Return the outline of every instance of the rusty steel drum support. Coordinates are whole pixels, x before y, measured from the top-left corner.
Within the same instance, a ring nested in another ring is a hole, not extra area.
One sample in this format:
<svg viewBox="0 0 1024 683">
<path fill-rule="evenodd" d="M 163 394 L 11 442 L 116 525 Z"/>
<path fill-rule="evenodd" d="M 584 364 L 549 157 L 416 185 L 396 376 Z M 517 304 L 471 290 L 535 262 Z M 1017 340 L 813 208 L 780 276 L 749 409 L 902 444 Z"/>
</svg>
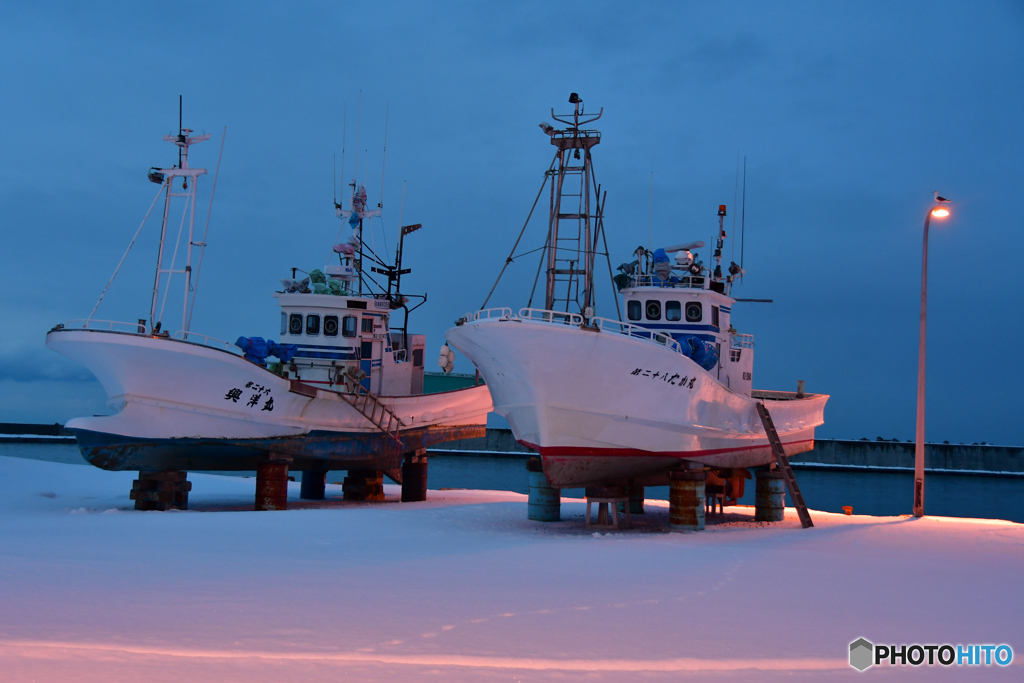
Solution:
<svg viewBox="0 0 1024 683">
<path fill-rule="evenodd" d="M 287 510 L 288 462 L 269 462 L 257 465 L 257 471 L 255 501 L 255 510 L 259 511 L 270 510 Z"/>
<path fill-rule="evenodd" d="M 347 501 L 381 501 L 385 500 L 383 489 L 383 472 L 378 470 L 362 469 L 350 469 L 343 481 L 343 499 Z"/>
<path fill-rule="evenodd" d="M 755 521 L 774 522 L 784 520 L 785 498 L 785 484 L 783 472 L 776 470 L 758 470 L 755 474 L 756 478 L 755 491 Z"/>
<path fill-rule="evenodd" d="M 414 502 L 425 501 L 427 497 L 428 462 L 425 448 L 406 452 L 402 470 L 401 502 Z"/>
<path fill-rule="evenodd" d="M 192 486 L 191 482 L 187 482 L 187 472 L 179 471 L 145 472 L 140 471 L 138 479 L 134 481 L 130 495 L 130 499 L 135 501 L 135 510 L 150 510 L 165 511 L 171 509 L 187 510 L 188 506 L 188 494 Z"/>
<path fill-rule="evenodd" d="M 669 471 L 670 487 L 669 526 L 670 530 L 683 530 L 698 531 L 705 529 L 705 493 L 704 486 L 707 474 L 702 470 Z"/>
<path fill-rule="evenodd" d="M 302 471 L 302 476 L 300 490 L 300 498 L 308 500 L 323 500 L 325 496 L 326 477 L 327 471 L 322 469 L 312 469 Z"/>
</svg>

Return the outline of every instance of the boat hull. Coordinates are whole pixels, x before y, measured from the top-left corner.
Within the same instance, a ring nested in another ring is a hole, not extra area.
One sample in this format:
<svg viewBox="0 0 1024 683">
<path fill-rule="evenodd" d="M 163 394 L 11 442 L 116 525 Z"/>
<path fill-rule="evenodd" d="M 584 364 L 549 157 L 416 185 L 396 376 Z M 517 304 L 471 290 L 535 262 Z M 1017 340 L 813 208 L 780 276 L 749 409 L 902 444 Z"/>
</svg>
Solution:
<svg viewBox="0 0 1024 683">
<path fill-rule="evenodd" d="M 548 479 L 555 486 L 579 486 L 630 480 L 658 479 L 685 460 L 717 468 L 754 467 L 772 462 L 772 453 L 755 407 L 759 399 L 767 406 L 788 455 L 813 449 L 814 428 L 822 424 L 826 395 L 808 394 L 799 399 L 782 391 L 758 398 L 735 393 L 688 358 L 659 344 L 614 332 L 508 316 L 467 322 L 446 332 L 447 341 L 474 362 L 491 391 L 495 411 L 507 419 L 518 441 L 541 454 Z"/>
<path fill-rule="evenodd" d="M 105 390 L 114 415 L 72 419 L 66 426 L 75 433 L 84 457 L 99 468 L 114 470 L 250 470 L 270 457 L 291 460 L 292 469 L 365 467 L 386 470 L 398 468 L 403 453 L 448 440 L 483 436 L 491 401 L 485 385 L 435 394 L 378 397 L 401 419 L 400 444 L 380 430 L 339 393 L 293 382 L 228 351 L 158 336 L 95 330 L 56 329 L 47 334 L 47 346 L 81 363 L 95 375 Z"/>
</svg>

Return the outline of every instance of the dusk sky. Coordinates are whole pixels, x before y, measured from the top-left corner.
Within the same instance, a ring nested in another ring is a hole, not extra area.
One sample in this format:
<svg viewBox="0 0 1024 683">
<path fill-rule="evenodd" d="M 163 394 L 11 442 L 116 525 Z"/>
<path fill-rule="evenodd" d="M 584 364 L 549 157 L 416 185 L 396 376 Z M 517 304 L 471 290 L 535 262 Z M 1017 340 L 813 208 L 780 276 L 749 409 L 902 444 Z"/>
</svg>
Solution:
<svg viewBox="0 0 1024 683">
<path fill-rule="evenodd" d="M 103 390 L 87 371 L 44 347 L 45 334 L 55 323 L 87 317 L 154 196 L 146 169 L 176 163 L 176 149 L 161 138 L 177 131 L 178 95 L 184 96 L 184 124 L 214 138 L 193 148 L 191 162 L 211 171 L 200 183 L 200 208 L 204 216 L 223 128 L 228 128 L 192 330 L 230 341 L 241 335 L 277 338 L 278 312 L 273 293 L 292 268 L 322 268 L 339 227 L 333 208 L 333 165 L 350 180 L 359 140 L 359 177 L 374 204 L 380 199 L 386 111 L 388 116 L 383 218 L 366 241 L 393 252 L 400 220 L 425 226 L 406 240 L 407 290 L 429 293 L 429 302 L 412 316 L 413 331 L 426 334 L 431 365 L 452 321 L 481 305 L 524 221 L 554 150 L 537 124 L 570 109 L 568 93 L 578 91 L 590 113 L 604 107 L 602 143 L 593 151 L 598 180 L 609 193 L 605 223 L 614 267 L 646 240 L 653 173 L 652 247 L 713 237 L 718 204 L 728 204 L 726 256 L 740 253 L 732 232 L 737 155 L 747 157 L 745 277 L 734 296 L 775 299 L 773 304 L 736 304 L 732 324 L 756 337 L 754 388 L 793 390 L 802 378 L 809 391 L 831 394 L 819 438 L 914 438 L 922 223 L 935 189 L 954 200 L 952 217 L 931 227 L 927 439 L 1024 445 L 1019 389 L 1024 378 L 1021 265 L 1024 242 L 1024 4 L 1018 2 L 696 3 L 516 3 L 4 3 L 0 31 L 0 99 L 5 142 L 0 162 L 0 311 L 0 422 L 51 422 L 106 412 Z M 96 317 L 131 321 L 147 315 L 159 221 L 151 219 Z M 538 262 L 532 254 L 511 265 L 489 305 L 524 307 Z M 543 209 L 527 231 L 520 252 L 543 245 L 546 213 Z M 609 286 L 602 281 L 597 314 L 615 317 Z M 455 370 L 473 372 L 461 356 Z"/>
</svg>

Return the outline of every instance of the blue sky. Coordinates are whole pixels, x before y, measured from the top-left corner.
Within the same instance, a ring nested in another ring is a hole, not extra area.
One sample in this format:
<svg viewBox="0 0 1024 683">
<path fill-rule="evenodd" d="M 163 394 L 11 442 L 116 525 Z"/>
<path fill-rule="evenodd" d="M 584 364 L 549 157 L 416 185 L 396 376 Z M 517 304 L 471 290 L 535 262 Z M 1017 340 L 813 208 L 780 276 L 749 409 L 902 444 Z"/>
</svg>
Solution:
<svg viewBox="0 0 1024 683">
<path fill-rule="evenodd" d="M 0 109 L 6 135 L 0 162 L 0 311 L 0 420 L 53 422 L 104 411 L 102 390 L 88 373 L 43 347 L 44 332 L 57 322 L 87 316 L 153 197 L 146 168 L 175 162 L 174 149 L 160 138 L 177 127 L 177 95 L 184 95 L 185 124 L 216 138 L 193 150 L 193 165 L 215 167 L 221 129 L 228 130 L 193 329 L 221 338 L 276 334 L 275 288 L 291 267 L 318 267 L 339 228 L 332 209 L 333 155 L 341 166 L 343 112 L 347 106 L 346 176 L 352 173 L 359 91 L 362 95 L 359 174 L 374 202 L 380 196 L 385 110 L 389 115 L 383 220 L 370 240 L 394 246 L 405 183 L 404 222 L 425 225 L 407 240 L 408 289 L 429 292 L 429 303 L 412 317 L 433 355 L 451 321 L 482 303 L 530 207 L 553 151 L 537 125 L 578 91 L 590 110 L 605 107 L 595 165 L 608 197 L 606 225 L 615 265 L 646 239 L 652 173 L 654 245 L 712 237 L 718 203 L 733 206 L 737 153 L 747 155 L 746 277 L 736 296 L 774 298 L 773 305 L 736 305 L 733 325 L 756 338 L 755 387 L 790 389 L 803 378 L 809 390 L 832 394 L 820 437 L 913 438 L 921 227 L 934 189 L 956 200 L 953 218 L 934 228 L 930 249 L 928 439 L 1024 445 L 1019 393 L 1024 364 L 1017 348 L 1024 302 L 1017 272 L 1024 243 L 1020 206 L 1024 174 L 1024 10 L 1021 3 L 452 3 L 177 3 L 167 5 L 136 3 L 5 4 L 0 34 Z M 129 321 L 146 315 L 157 223 L 151 222 L 97 315 Z M 491 304 L 524 306 L 537 262 L 528 257 L 510 267 Z M 541 220 L 523 238 L 530 248 L 543 244 Z M 614 313 L 607 289 L 598 302 L 599 313 Z"/>
</svg>

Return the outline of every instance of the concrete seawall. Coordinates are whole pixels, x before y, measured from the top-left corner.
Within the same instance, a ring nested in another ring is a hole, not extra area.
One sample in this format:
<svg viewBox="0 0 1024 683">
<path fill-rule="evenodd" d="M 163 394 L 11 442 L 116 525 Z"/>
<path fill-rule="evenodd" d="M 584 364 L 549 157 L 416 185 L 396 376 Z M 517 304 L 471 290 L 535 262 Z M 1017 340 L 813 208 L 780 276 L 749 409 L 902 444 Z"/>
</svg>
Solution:
<svg viewBox="0 0 1024 683">
<path fill-rule="evenodd" d="M 913 470 L 915 445 L 910 442 L 818 439 L 813 450 L 790 459 L 794 466 L 843 469 L 900 470 Z M 949 471 L 984 474 L 1009 474 L 1024 475 L 1024 448 L 984 445 L 942 444 L 928 443 L 925 449 L 925 468 L 932 471 Z M 429 452 L 455 454 L 459 453 L 489 455 L 497 457 L 528 457 L 533 453 L 516 442 L 510 429 L 488 429 L 486 437 L 445 443 Z"/>
</svg>

